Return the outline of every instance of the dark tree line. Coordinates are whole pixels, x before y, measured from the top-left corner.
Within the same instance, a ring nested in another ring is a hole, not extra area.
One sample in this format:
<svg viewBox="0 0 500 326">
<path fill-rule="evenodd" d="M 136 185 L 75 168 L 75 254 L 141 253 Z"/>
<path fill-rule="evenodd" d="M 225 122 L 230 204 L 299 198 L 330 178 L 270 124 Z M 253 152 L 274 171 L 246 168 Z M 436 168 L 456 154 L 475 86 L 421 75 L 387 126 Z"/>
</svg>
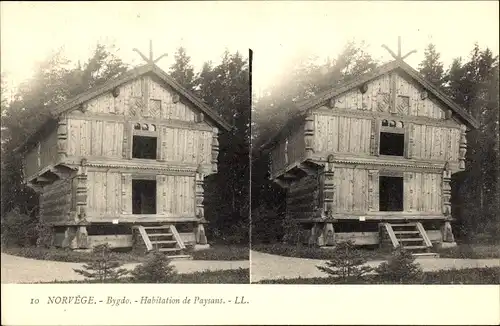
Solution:
<svg viewBox="0 0 500 326">
<path fill-rule="evenodd" d="M 454 59 L 448 70 L 444 70 L 438 53 L 434 45 L 430 43 L 425 52 L 425 58 L 419 66 L 420 72 L 430 81 L 443 90 L 458 104 L 465 108 L 480 124 L 479 128 L 468 132 L 467 137 L 468 146 L 466 157 L 466 170 L 455 175 L 452 180 L 452 213 L 458 227 L 459 236 L 469 240 L 479 237 L 493 239 L 497 238 L 500 231 L 500 183 L 499 118 L 499 67 L 498 56 L 493 54 L 489 48 L 482 49 L 476 44 L 467 59 L 458 58 Z"/>
</svg>

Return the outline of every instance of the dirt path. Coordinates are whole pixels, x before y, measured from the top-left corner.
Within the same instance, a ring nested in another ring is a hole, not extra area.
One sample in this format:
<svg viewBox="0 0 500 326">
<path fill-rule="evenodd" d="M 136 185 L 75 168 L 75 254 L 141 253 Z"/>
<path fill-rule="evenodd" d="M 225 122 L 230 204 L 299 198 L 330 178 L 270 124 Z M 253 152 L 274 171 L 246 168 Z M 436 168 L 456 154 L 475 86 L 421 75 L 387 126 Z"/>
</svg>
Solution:
<svg viewBox="0 0 500 326">
<path fill-rule="evenodd" d="M 251 252 L 251 281 L 256 282 L 267 279 L 294 278 L 299 278 L 326 277 L 327 275 L 315 267 L 318 265 L 326 266 L 324 260 L 287 257 L 252 251 Z M 500 259 L 464 259 L 442 258 L 418 258 L 416 261 L 420 264 L 424 271 L 434 271 L 439 270 L 484 267 L 493 267 L 500 266 Z M 383 261 L 370 261 L 367 265 L 373 267 L 377 266 Z"/>
<path fill-rule="evenodd" d="M 21 283 L 44 282 L 78 280 L 85 279 L 73 271 L 73 268 L 81 268 L 83 264 L 77 263 L 37 260 L 5 254 L 1 252 L 1 283 Z M 191 260 L 179 260 L 171 262 L 179 273 L 190 273 L 198 271 L 211 270 L 223 270 L 243 268 L 249 268 L 249 261 L 213 261 Z M 125 264 L 124 267 L 132 270 L 137 264 Z"/>
</svg>

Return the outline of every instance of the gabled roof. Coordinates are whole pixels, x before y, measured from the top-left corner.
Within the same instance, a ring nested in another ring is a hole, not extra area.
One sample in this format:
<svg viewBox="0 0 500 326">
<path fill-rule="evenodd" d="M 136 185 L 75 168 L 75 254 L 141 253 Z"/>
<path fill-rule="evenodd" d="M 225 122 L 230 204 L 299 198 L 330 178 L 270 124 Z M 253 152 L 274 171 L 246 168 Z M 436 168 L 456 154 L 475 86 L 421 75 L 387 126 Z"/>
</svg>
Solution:
<svg viewBox="0 0 500 326">
<path fill-rule="evenodd" d="M 187 90 L 156 65 L 152 64 L 147 64 L 128 71 L 119 77 L 111 80 L 100 86 L 90 89 L 63 103 L 50 110 L 52 116 L 57 117 L 63 113 L 76 108 L 82 103 L 92 99 L 102 94 L 112 90 L 116 87 L 133 80 L 141 76 L 149 73 L 153 73 L 169 86 L 190 102 L 205 114 L 220 127 L 227 131 L 231 129 L 231 126 L 225 121 L 213 110 L 191 92 Z"/>
<path fill-rule="evenodd" d="M 478 121 L 473 117 L 463 108 L 454 102 L 445 94 L 423 78 L 416 70 L 401 60 L 394 60 L 378 68 L 371 72 L 364 74 L 356 79 L 329 90 L 322 92 L 310 99 L 296 103 L 297 113 L 291 118 L 288 121 L 282 129 L 260 148 L 263 149 L 268 148 L 271 144 L 275 142 L 282 132 L 290 128 L 290 122 L 295 121 L 298 117 L 307 115 L 307 110 L 311 109 L 332 98 L 350 90 L 359 87 L 365 83 L 377 78 L 394 70 L 399 69 L 403 71 L 416 81 L 426 90 L 448 107 L 469 127 L 473 129 L 480 127 Z"/>
</svg>

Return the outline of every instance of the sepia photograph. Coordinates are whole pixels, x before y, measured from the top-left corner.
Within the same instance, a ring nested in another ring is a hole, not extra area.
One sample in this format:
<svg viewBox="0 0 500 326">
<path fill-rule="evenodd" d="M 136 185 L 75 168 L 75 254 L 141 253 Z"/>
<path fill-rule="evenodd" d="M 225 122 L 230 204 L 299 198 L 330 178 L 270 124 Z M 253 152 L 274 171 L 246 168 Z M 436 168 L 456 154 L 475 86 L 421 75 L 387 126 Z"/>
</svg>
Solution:
<svg viewBox="0 0 500 326">
<path fill-rule="evenodd" d="M 95 15 L 96 11 L 107 12 L 116 10 L 114 3 L 75 3 L 13 2 L 1 4 L 6 27 L 2 32 L 2 283 L 93 282 L 184 283 L 249 283 L 249 213 L 248 209 L 250 97 L 248 49 L 228 39 L 218 38 L 219 27 L 215 26 L 205 33 L 212 37 L 202 40 L 195 29 L 182 30 L 184 13 L 188 14 L 195 6 L 187 4 L 149 3 L 139 7 L 122 2 L 118 8 L 120 15 Z M 30 27 L 13 28 L 14 20 L 23 16 Z M 94 17 L 95 21 L 89 25 L 87 17 Z"/>
<path fill-rule="evenodd" d="M 281 28 L 269 36 L 284 42 L 262 54 L 257 48 L 253 68 L 253 87 L 255 94 L 252 137 L 252 238 L 251 273 L 252 283 L 321 284 L 498 284 L 500 280 L 499 216 L 500 212 L 498 65 L 498 15 L 494 9 L 499 4 L 479 2 L 394 2 L 353 2 L 296 3 L 285 9 L 282 16 L 273 18 Z M 293 25 L 300 12 L 301 25 Z M 342 13 L 334 18 L 326 13 Z"/>
</svg>

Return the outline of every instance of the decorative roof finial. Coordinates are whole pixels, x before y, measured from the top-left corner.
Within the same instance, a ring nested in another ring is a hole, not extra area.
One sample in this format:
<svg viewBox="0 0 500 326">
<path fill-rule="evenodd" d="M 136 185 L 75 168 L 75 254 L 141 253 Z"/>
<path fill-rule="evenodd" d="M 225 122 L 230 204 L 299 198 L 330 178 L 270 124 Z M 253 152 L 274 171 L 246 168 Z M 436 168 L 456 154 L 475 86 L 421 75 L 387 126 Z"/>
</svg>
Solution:
<svg viewBox="0 0 500 326">
<path fill-rule="evenodd" d="M 416 50 L 413 50 L 409 52 L 403 56 L 401 56 L 401 36 L 398 36 L 398 52 L 396 55 L 386 44 L 382 45 L 382 47 L 388 51 L 391 55 L 391 56 L 397 60 L 401 60 L 401 61 L 408 57 L 410 55 L 417 52 Z"/>
<path fill-rule="evenodd" d="M 142 58 L 144 60 L 149 64 L 153 64 L 157 63 L 160 59 L 166 56 L 167 56 L 167 54 L 163 54 L 157 58 L 155 59 L 153 59 L 153 49 L 152 40 L 150 40 L 149 57 L 149 58 L 147 57 L 136 48 L 133 49 L 133 51 L 137 52 Z"/>
</svg>

